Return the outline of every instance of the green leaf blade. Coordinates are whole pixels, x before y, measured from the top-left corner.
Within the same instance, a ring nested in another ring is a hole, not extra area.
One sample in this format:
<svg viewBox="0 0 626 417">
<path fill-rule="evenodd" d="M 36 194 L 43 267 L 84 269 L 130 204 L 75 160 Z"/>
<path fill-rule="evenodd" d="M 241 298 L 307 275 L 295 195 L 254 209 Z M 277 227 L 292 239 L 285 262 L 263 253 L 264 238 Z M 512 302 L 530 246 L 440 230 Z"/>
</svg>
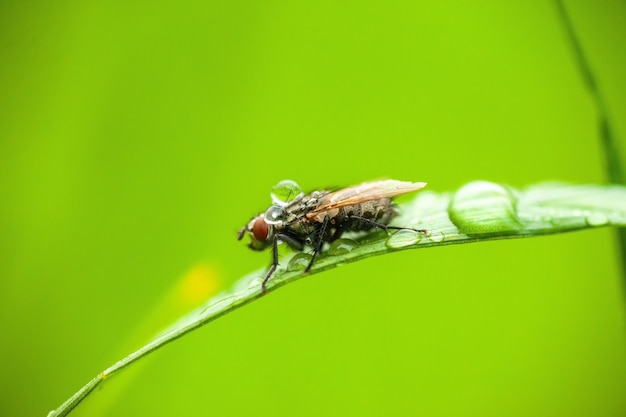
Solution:
<svg viewBox="0 0 626 417">
<path fill-rule="evenodd" d="M 269 293 L 289 283 L 316 273 L 365 258 L 401 250 L 503 239 L 546 235 L 607 226 L 626 227 L 626 187 L 618 185 L 572 185 L 557 183 L 543 183 L 520 190 L 486 181 L 475 181 L 467 184 L 455 193 L 438 193 L 431 191 L 421 191 L 411 200 L 398 206 L 400 214 L 394 219 L 393 226 L 427 230 L 426 234 L 404 229 L 387 233 L 383 231 L 353 234 L 321 254 L 309 274 L 303 274 L 301 266 L 306 256 L 301 253 L 287 253 L 266 287 Z M 268 269 L 263 268 L 249 274 L 236 282 L 232 289 L 208 300 L 204 305 L 184 317 L 149 343 L 116 363 L 97 376 L 57 409 L 50 412 L 49 416 L 65 416 L 91 393 L 95 387 L 126 367 L 155 350 L 264 295 L 260 286 Z"/>
</svg>

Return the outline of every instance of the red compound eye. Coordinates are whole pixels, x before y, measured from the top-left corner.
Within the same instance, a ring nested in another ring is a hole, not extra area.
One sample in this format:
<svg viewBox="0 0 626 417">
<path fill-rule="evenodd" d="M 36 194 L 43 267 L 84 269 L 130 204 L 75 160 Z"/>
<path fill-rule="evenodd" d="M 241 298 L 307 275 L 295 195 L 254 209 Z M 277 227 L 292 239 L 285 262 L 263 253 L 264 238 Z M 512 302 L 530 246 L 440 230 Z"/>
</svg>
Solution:
<svg viewBox="0 0 626 417">
<path fill-rule="evenodd" d="M 255 238 L 259 241 L 263 242 L 267 239 L 268 233 L 268 226 L 263 217 L 258 217 L 255 221 L 253 225 L 253 234 Z"/>
</svg>

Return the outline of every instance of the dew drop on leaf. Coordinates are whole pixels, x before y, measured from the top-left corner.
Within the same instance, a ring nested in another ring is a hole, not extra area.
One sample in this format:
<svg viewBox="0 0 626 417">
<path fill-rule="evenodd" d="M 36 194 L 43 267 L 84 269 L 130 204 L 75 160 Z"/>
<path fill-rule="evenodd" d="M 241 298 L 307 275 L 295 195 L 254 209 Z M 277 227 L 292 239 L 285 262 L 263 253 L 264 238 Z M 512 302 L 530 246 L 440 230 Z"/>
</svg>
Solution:
<svg viewBox="0 0 626 417">
<path fill-rule="evenodd" d="M 312 256 L 306 253 L 297 253 L 291 258 L 287 267 L 288 271 L 300 271 L 306 269 L 306 268 L 311 260 Z"/>
<path fill-rule="evenodd" d="M 484 181 L 475 181 L 464 186 L 454 194 L 448 208 L 448 213 L 451 220 L 462 234 L 475 235 L 507 233 L 517 231 L 523 228 L 517 214 L 517 202 L 512 191 L 501 185 Z"/>
<path fill-rule="evenodd" d="M 336 240 L 330 244 L 330 246 L 327 252 L 330 255 L 334 256 L 343 255 L 352 252 L 353 249 L 358 246 L 357 242 L 351 239 L 343 238 Z"/>
<path fill-rule="evenodd" d="M 445 240 L 445 234 L 442 232 L 440 232 L 436 231 L 429 234 L 428 236 L 432 242 L 434 242 L 439 243 Z"/>
<path fill-rule="evenodd" d="M 601 226 L 605 225 L 609 223 L 609 219 L 604 214 L 600 213 L 592 213 L 594 214 L 590 214 L 585 217 L 586 223 L 590 226 Z"/>
<path fill-rule="evenodd" d="M 390 236 L 385 243 L 387 247 L 392 249 L 406 247 L 417 243 L 422 240 L 423 235 L 416 231 L 408 229 L 401 229 Z"/>
</svg>

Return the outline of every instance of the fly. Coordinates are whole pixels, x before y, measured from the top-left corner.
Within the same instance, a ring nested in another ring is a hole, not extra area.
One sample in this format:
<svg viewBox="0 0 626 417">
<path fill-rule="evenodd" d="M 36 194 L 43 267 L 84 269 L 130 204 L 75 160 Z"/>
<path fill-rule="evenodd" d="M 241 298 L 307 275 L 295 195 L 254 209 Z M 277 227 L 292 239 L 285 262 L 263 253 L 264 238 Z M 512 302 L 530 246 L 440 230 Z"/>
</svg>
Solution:
<svg viewBox="0 0 626 417">
<path fill-rule="evenodd" d="M 388 230 L 393 229 L 400 230 L 407 229 L 426 234 L 426 230 L 389 226 L 390 222 L 397 214 L 392 201 L 393 197 L 422 189 L 426 186 L 426 182 L 408 182 L 393 180 L 381 180 L 332 191 L 314 191 L 306 195 L 300 192 L 299 186 L 291 181 L 283 182 L 290 184 L 297 193 L 290 201 L 283 201 L 272 194 L 274 204 L 264 212 L 251 219 L 237 234 L 240 241 L 246 233 L 250 236 L 249 248 L 260 251 L 272 247 L 272 263 L 262 285 L 262 292 L 266 293 L 266 284 L 278 266 L 278 243 L 283 242 L 296 251 L 303 251 L 306 245 L 313 247 L 312 256 L 303 273 L 308 273 L 312 267 L 325 242 L 332 242 L 339 238 L 345 231 L 368 231 L 374 229 Z"/>
</svg>

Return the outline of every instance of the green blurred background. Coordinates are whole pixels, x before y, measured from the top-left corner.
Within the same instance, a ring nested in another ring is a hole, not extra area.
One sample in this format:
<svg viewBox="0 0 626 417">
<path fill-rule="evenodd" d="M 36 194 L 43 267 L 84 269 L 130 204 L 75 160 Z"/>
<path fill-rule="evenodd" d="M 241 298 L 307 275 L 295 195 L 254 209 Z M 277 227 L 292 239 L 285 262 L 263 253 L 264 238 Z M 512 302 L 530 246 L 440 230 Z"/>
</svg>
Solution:
<svg viewBox="0 0 626 417">
<path fill-rule="evenodd" d="M 286 177 L 297 181 L 307 190 L 330 185 L 344 186 L 381 177 L 428 182 L 432 191 L 450 191 L 471 180 L 484 179 L 520 186 L 545 180 L 602 183 L 608 181 L 598 134 L 597 111 L 581 78 L 553 2 L 365 2 L 23 2 L 0 2 L 0 393 L 0 416 L 44 416 L 102 370 L 149 340 L 153 334 L 208 297 L 269 262 L 269 253 L 254 253 L 235 239 L 236 230 L 268 205 L 271 186 Z M 74 411 L 75 416 L 202 415 L 238 416 L 401 415 L 460 416 L 626 416 L 626 347 L 620 262 L 613 230 L 596 230 L 557 236 L 411 251 L 366 260 L 296 282 L 160 350 L 105 384 Z M 622 1 L 565 3 L 606 99 L 617 134 L 626 137 L 626 4 Z"/>
</svg>

